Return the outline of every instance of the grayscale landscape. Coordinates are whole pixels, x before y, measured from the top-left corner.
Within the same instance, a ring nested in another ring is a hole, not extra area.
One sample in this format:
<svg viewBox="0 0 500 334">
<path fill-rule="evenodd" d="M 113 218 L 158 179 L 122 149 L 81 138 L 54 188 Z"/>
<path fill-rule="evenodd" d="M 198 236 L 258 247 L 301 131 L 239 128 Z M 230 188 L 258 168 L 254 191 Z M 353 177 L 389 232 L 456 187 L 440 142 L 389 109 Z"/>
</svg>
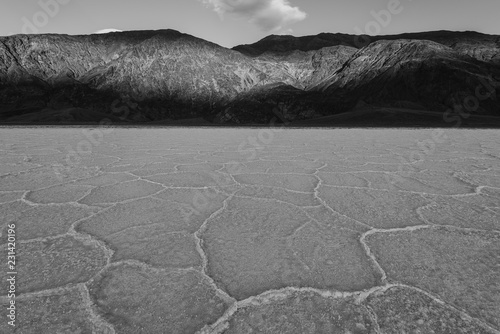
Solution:
<svg viewBox="0 0 500 334">
<path fill-rule="evenodd" d="M 333 0 L 20 0 L 0 2 L 0 334 L 500 334 L 500 25 L 498 0 Z"/>
<path fill-rule="evenodd" d="M 500 142 L 497 130 L 436 129 L 391 129 L 176 128 L 4 128 L 0 129 L 0 207 L 2 244 L 11 224 L 16 224 L 17 248 L 17 326 L 13 332 L 5 319 L 0 322 L 0 333 L 325 333 L 451 333 L 500 333 Z M 0 303 L 5 311 L 10 301 L 2 294 Z M 2 280 L 2 291 L 8 291 L 8 282 Z M 1 246 L 6 259 L 7 244 Z"/>
</svg>

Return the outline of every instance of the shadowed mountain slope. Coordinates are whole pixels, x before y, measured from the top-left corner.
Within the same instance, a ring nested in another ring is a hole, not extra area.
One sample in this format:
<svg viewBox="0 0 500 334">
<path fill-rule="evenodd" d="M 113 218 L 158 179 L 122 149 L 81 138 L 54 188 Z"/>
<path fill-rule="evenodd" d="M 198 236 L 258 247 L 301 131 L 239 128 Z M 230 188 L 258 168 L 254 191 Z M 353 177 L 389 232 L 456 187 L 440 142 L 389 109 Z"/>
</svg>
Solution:
<svg viewBox="0 0 500 334">
<path fill-rule="evenodd" d="M 264 53 L 275 53 L 290 52 L 295 50 L 308 51 L 318 50 L 325 47 L 342 45 L 354 47 L 359 49 L 379 40 L 396 40 L 401 39 L 424 40 L 433 41 L 453 48 L 455 51 L 472 56 L 480 60 L 492 61 L 498 63 L 500 62 L 500 36 L 482 34 L 477 32 L 467 31 L 463 32 L 441 31 L 409 33 L 394 35 L 369 36 L 365 35 L 361 36 L 343 34 L 323 33 L 316 35 L 299 37 L 280 35 L 271 35 L 253 44 L 236 46 L 233 49 L 250 56 L 258 56 Z"/>
<path fill-rule="evenodd" d="M 0 38 L 0 122 L 65 122 L 72 123 L 98 121 L 106 114 L 114 122 L 156 122 L 201 117 L 210 122 L 239 124 L 266 123 L 276 118 L 282 122 L 303 120 L 347 112 L 361 103 L 382 107 L 399 107 L 443 112 L 450 108 L 464 108 L 463 102 L 475 97 L 479 103 L 473 111 L 485 115 L 500 116 L 500 104 L 497 98 L 500 78 L 500 37 L 470 32 L 435 32 L 371 37 L 340 34 L 322 34 L 304 37 L 270 36 L 252 45 L 238 46 L 231 50 L 174 30 L 136 31 L 98 35 L 73 36 L 63 35 L 19 35 Z M 76 108 L 80 111 L 69 113 L 72 117 L 61 117 Z"/>
</svg>

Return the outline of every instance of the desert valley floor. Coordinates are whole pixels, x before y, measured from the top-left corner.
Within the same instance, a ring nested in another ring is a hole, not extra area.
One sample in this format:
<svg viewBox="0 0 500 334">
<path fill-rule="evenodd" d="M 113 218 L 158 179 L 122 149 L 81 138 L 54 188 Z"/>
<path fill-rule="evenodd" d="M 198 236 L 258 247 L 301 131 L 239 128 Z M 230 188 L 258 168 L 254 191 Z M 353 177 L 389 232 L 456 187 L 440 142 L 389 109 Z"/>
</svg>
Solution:
<svg viewBox="0 0 500 334">
<path fill-rule="evenodd" d="M 8 333 L 300 333 L 422 333 L 500 333 L 500 134 L 499 130 L 379 129 L 234 129 L 168 128 L 156 129 L 78 128 L 1 128 L 0 133 L 0 209 L 3 278 L 7 274 L 7 226 L 15 224 L 17 314 L 15 331 L 7 324 L 8 282 L 2 278 L 0 333 Z"/>
</svg>

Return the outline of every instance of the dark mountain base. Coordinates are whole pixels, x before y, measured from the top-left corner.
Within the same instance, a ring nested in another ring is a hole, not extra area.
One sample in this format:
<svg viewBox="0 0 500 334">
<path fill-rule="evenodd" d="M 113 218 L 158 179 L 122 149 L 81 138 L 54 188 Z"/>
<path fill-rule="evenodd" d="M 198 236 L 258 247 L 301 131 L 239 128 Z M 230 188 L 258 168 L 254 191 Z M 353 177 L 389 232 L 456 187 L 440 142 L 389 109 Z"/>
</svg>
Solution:
<svg viewBox="0 0 500 334">
<path fill-rule="evenodd" d="M 97 127 L 101 126 L 124 127 L 205 127 L 222 128 L 229 127 L 242 128 L 255 127 L 262 128 L 269 127 L 292 128 L 458 128 L 481 129 L 500 129 L 500 117 L 471 114 L 445 113 L 396 108 L 375 108 L 364 109 L 333 115 L 289 122 L 284 122 L 277 117 L 272 118 L 268 123 L 249 123 L 241 124 L 228 122 L 224 123 L 214 123 L 201 117 L 177 120 L 145 121 L 125 121 L 115 117 L 108 118 L 105 114 L 76 109 L 61 111 L 36 112 L 18 117 L 8 121 L 0 122 L 0 126 L 64 126 L 88 126 Z"/>
</svg>

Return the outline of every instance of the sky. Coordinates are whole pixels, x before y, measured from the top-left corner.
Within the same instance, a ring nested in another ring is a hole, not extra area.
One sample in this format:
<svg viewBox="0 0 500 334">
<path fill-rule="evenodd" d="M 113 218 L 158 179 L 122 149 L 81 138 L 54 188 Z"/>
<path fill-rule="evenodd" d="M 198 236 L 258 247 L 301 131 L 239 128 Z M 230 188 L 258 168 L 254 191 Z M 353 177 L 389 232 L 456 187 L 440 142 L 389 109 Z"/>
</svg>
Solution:
<svg viewBox="0 0 500 334">
<path fill-rule="evenodd" d="M 42 33 L 89 34 L 108 29 L 129 30 L 174 29 L 228 47 L 255 42 L 271 34 L 285 34 L 297 36 L 312 35 L 323 32 L 380 35 L 437 30 L 473 30 L 485 33 L 500 35 L 500 0 L 297 0 L 0 0 L 0 36 L 24 33 Z"/>
</svg>

